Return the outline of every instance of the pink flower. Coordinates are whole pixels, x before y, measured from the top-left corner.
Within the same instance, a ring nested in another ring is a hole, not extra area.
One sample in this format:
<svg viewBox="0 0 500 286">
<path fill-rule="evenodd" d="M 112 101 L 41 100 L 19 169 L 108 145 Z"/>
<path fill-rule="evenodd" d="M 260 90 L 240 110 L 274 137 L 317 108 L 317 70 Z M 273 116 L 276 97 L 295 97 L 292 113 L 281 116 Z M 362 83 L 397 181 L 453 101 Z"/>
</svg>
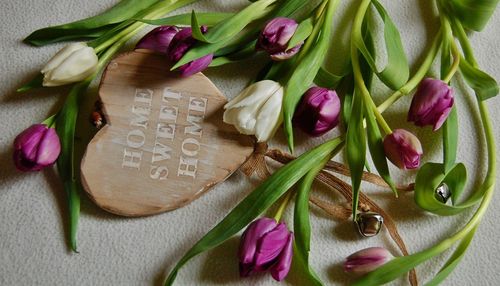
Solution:
<svg viewBox="0 0 500 286">
<path fill-rule="evenodd" d="M 413 98 L 408 115 L 408 121 L 412 121 L 418 126 L 432 125 L 434 131 L 440 128 L 447 118 L 454 104 L 453 89 L 447 84 L 441 80 L 426 78 L 420 84 L 418 89 Z"/>
<path fill-rule="evenodd" d="M 239 254 L 240 276 L 246 277 L 256 272 L 260 272 L 269 270 L 273 278 L 278 281 L 282 281 L 287 275 L 290 269 L 293 253 L 293 233 L 289 231 L 284 223 L 277 223 L 274 219 L 266 218 L 262 218 L 251 223 L 242 236 L 240 244 Z"/>
<path fill-rule="evenodd" d="M 403 129 L 395 129 L 392 134 L 387 135 L 384 139 L 383 143 L 385 152 L 388 159 L 396 166 L 401 169 L 414 169 L 420 167 L 420 159 L 423 154 L 423 152 L 421 144 L 417 137 L 410 132 Z"/>
<path fill-rule="evenodd" d="M 335 91 L 319 87 L 312 87 L 305 94 L 295 114 L 294 122 L 305 132 L 313 136 L 320 136 L 334 128 L 338 125 L 341 106 L 340 99 Z"/>
<path fill-rule="evenodd" d="M 25 130 L 16 137 L 14 143 L 14 152 L 13 157 L 15 165 L 18 170 L 26 172 L 29 171 L 38 171 L 53 164 L 57 159 L 60 153 L 61 149 L 59 138 L 56 132 L 53 128 L 49 128 L 43 124 L 35 124 Z"/>
<path fill-rule="evenodd" d="M 344 271 L 350 273 L 361 275 L 366 274 L 378 268 L 383 265 L 389 261 L 393 258 L 389 251 L 384 248 L 380 247 L 371 247 L 359 251 L 347 257 L 346 261 L 344 263 Z"/>
<path fill-rule="evenodd" d="M 257 50 L 263 50 L 270 54 L 271 58 L 276 61 L 285 60 L 294 56 L 300 49 L 303 43 L 300 44 L 292 48 L 288 49 L 289 42 L 296 31 L 298 24 L 295 20 L 282 17 L 278 17 L 268 22 L 262 31 L 260 35 L 256 46 Z"/>
<path fill-rule="evenodd" d="M 173 38 L 167 50 L 167 54 L 170 60 L 175 63 L 179 61 L 192 47 L 197 41 L 197 40 L 192 37 L 192 28 L 184 28 L 177 33 Z M 213 54 L 210 54 L 190 62 L 178 68 L 182 76 L 187 77 L 202 71 L 209 66 L 213 59 Z M 202 25 L 201 29 L 202 33 L 207 33 L 207 27 Z"/>
<path fill-rule="evenodd" d="M 176 26 L 161 26 L 154 29 L 147 34 L 140 40 L 136 46 L 136 49 L 145 49 L 152 50 L 159 53 L 166 54 L 169 46 L 172 40 L 179 30 Z"/>
</svg>

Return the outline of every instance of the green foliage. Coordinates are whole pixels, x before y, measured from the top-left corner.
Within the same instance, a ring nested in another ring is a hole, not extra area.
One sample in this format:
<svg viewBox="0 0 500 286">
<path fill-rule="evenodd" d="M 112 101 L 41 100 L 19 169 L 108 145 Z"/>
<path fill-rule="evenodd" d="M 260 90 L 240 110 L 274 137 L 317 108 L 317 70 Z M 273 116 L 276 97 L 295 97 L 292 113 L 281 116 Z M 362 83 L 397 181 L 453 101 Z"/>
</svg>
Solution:
<svg viewBox="0 0 500 286">
<path fill-rule="evenodd" d="M 462 24 L 465 27 L 472 30 L 479 31 L 483 30 L 493 14 L 500 0 L 448 0 L 444 1 L 440 0 L 441 4 L 445 7 L 447 13 L 452 17 L 456 17 Z"/>
<path fill-rule="evenodd" d="M 443 151 L 444 173 L 449 172 L 454 165 L 456 160 L 458 144 L 458 133 L 459 131 L 457 109 L 455 105 L 451 111 L 447 119 L 442 127 L 443 133 Z"/>
<path fill-rule="evenodd" d="M 194 245 L 181 259 L 172 270 L 164 285 L 173 285 L 178 272 L 191 258 L 205 251 L 207 251 L 219 245 L 231 237 L 236 234 L 266 210 L 303 177 L 312 168 L 316 166 L 318 161 L 328 156 L 343 143 L 342 137 L 327 142 L 305 153 L 290 163 L 281 168 L 265 181 L 240 203 L 219 223 Z"/>
<path fill-rule="evenodd" d="M 192 16 L 192 21 L 191 25 L 193 32 L 193 37 L 201 42 L 210 43 L 216 43 L 230 39 L 241 31 L 251 22 L 265 15 L 269 6 L 278 0 L 261 0 L 253 3 L 224 21 L 221 22 L 216 25 L 205 34 L 201 33 L 200 28 L 196 14 L 193 9 Z"/>
<path fill-rule="evenodd" d="M 403 86 L 408 81 L 409 75 L 409 66 L 399 32 L 397 28 L 384 8 L 378 1 L 374 0 L 370 3 L 372 3 L 381 17 L 384 23 L 384 35 L 387 52 L 387 57 L 388 61 L 386 66 L 380 73 L 377 69 L 374 56 L 365 43 L 361 33 L 357 33 L 353 34 L 353 40 L 356 46 L 363 55 L 369 65 L 382 82 L 392 89 L 397 90 Z"/>
<path fill-rule="evenodd" d="M 362 96 L 356 88 L 354 94 L 351 114 L 348 126 L 346 138 L 346 154 L 347 160 L 351 174 L 353 197 L 352 206 L 353 216 L 354 220 L 356 218 L 359 195 L 363 171 L 365 166 L 366 154 L 366 133 L 363 126 L 364 112 L 364 105 Z"/>
<path fill-rule="evenodd" d="M 441 269 L 436 275 L 430 282 L 426 283 L 426 286 L 437 286 L 447 278 L 460 262 L 465 255 L 466 251 L 472 240 L 477 229 L 477 226 L 467 234 L 462 240 L 452 255 Z"/>
<path fill-rule="evenodd" d="M 313 31 L 311 37 L 307 40 L 314 42 L 314 49 L 307 51 L 303 51 L 299 54 L 300 58 L 298 63 L 286 85 L 285 90 L 285 97 L 283 103 L 284 126 L 289 148 L 293 152 L 294 147 L 293 128 L 292 121 L 295 110 L 303 95 L 310 87 L 314 80 L 324 61 L 328 51 L 332 29 L 331 19 L 340 0 L 330 0 L 320 23 L 316 24 L 315 31 Z"/>
<path fill-rule="evenodd" d="M 30 34 L 23 42 L 37 46 L 41 46 L 53 43 L 70 40 L 96 38 L 102 35 L 116 24 L 124 21 L 134 16 L 140 11 L 149 7 L 159 1 L 157 0 L 143 0 L 139 1 L 131 0 L 123 0 L 107 11 L 99 15 L 82 20 L 61 25 L 40 29 Z"/>
<path fill-rule="evenodd" d="M 464 59 L 460 63 L 460 71 L 468 85 L 475 91 L 477 96 L 479 100 L 483 101 L 496 96 L 499 92 L 499 87 L 497 83 L 494 78 L 489 75 L 473 65 Z"/>
<path fill-rule="evenodd" d="M 187 14 L 181 14 L 159 19 L 133 19 L 147 24 L 160 26 L 164 25 L 168 25 L 191 26 L 191 14 L 189 13 Z M 197 18 L 199 25 L 213 26 L 225 20 L 234 15 L 233 13 L 197 13 Z"/>
<path fill-rule="evenodd" d="M 458 204 L 451 206 L 443 203 L 436 198 L 435 193 L 436 189 L 444 182 L 449 188 L 452 194 L 454 203 L 456 202 L 462 193 L 466 183 L 467 176 L 465 166 L 460 163 L 455 165 L 449 172 L 445 173 L 443 171 L 444 169 L 443 164 L 433 163 L 426 163 L 420 168 L 415 181 L 415 201 L 418 206 L 427 211 L 443 216 L 454 215 L 463 211 L 472 205 L 471 203 Z"/>
<path fill-rule="evenodd" d="M 35 77 L 35 78 L 26 84 L 16 90 L 19 93 L 24 93 L 33 89 L 43 87 L 43 81 L 44 75 L 40 73 Z"/>
<path fill-rule="evenodd" d="M 296 46 L 302 43 L 311 35 L 313 28 L 313 22 L 312 18 L 308 18 L 300 23 L 297 28 L 293 36 L 290 40 L 288 44 L 288 49 L 294 48 Z"/>
<path fill-rule="evenodd" d="M 74 141 L 76 122 L 78 115 L 81 97 L 89 85 L 90 81 L 85 81 L 74 86 L 67 97 L 63 107 L 57 116 L 56 126 L 56 130 L 59 136 L 61 144 L 61 153 L 57 162 L 57 167 L 59 175 L 63 183 L 68 199 L 70 231 L 70 245 L 73 251 L 77 252 L 77 237 L 78 223 L 80 212 L 80 196 L 81 186 L 78 177 L 78 170 L 75 170 L 75 166 L 79 166 L 79 164 L 75 164 L 74 145 Z"/>
<path fill-rule="evenodd" d="M 311 267 L 309 263 L 311 228 L 309 216 L 309 196 L 314 179 L 324 166 L 331 158 L 331 156 L 326 156 L 322 161 L 322 162 L 308 172 L 298 184 L 296 201 L 294 213 L 294 233 L 295 239 L 294 244 L 294 259 L 299 259 L 297 265 L 300 267 L 301 273 L 305 274 L 308 281 L 308 285 L 323 285 L 317 275 Z"/>
</svg>

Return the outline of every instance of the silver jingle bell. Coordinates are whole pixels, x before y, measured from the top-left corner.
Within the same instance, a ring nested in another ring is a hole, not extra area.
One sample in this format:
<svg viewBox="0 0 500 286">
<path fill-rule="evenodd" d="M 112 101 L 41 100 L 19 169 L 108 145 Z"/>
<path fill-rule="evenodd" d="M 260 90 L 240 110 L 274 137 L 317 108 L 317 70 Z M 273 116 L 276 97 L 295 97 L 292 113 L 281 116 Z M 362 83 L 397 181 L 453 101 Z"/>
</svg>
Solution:
<svg viewBox="0 0 500 286">
<path fill-rule="evenodd" d="M 373 212 L 365 212 L 357 214 L 356 219 L 356 224 L 359 232 L 362 236 L 367 237 L 371 237 L 375 236 L 379 233 L 382 228 L 384 220 L 380 214 Z"/>
<path fill-rule="evenodd" d="M 451 196 L 451 192 L 449 188 L 446 183 L 442 183 L 435 191 L 435 198 L 441 202 L 445 204 L 446 204 Z"/>
</svg>

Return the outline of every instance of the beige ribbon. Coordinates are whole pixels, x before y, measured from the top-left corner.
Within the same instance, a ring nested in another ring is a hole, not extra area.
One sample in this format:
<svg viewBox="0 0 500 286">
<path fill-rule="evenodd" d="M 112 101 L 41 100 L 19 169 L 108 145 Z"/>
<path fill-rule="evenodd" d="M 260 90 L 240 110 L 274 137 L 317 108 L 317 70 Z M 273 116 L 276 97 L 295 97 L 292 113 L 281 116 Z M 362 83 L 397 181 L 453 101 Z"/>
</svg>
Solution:
<svg viewBox="0 0 500 286">
<path fill-rule="evenodd" d="M 346 176 L 350 176 L 349 168 L 343 164 L 331 160 L 318 175 L 316 178 L 317 181 L 327 186 L 329 190 L 333 190 L 338 192 L 345 198 L 346 202 L 342 204 L 335 204 L 323 200 L 313 195 L 310 196 L 310 202 L 318 207 L 336 219 L 342 221 L 349 220 L 352 214 L 352 189 L 351 185 L 334 175 L 332 172 Z M 265 179 L 271 175 L 265 159 L 267 157 L 282 164 L 286 164 L 297 158 L 293 156 L 276 149 L 269 149 L 266 143 L 260 143 L 256 145 L 254 153 L 251 156 L 241 167 L 241 171 L 247 176 L 251 176 L 255 173 L 260 179 Z M 403 239 L 398 231 L 396 223 L 389 214 L 388 214 L 372 200 L 366 194 L 360 193 L 359 202 L 359 210 L 364 212 L 373 211 L 378 213 L 383 217 L 386 228 L 390 236 L 405 257 L 409 254 Z M 368 172 L 364 172 L 362 178 L 363 180 L 385 188 L 389 187 L 385 181 L 378 175 Z M 418 281 L 415 269 L 409 272 L 408 280 L 412 286 L 418 286 Z M 414 186 L 412 184 L 404 187 L 397 187 L 401 191 L 412 191 Z"/>
</svg>

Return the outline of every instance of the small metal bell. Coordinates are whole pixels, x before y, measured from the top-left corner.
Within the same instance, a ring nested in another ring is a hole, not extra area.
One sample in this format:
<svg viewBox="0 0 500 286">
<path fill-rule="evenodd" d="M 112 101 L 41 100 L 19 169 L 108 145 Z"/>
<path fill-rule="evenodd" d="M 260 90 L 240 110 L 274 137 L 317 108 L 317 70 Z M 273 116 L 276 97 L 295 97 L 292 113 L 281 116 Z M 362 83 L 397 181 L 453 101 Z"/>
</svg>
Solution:
<svg viewBox="0 0 500 286">
<path fill-rule="evenodd" d="M 372 237 L 377 235 L 380 231 L 383 225 L 383 221 L 384 221 L 383 217 L 379 214 L 374 212 L 366 212 L 362 213 L 359 213 L 356 218 L 356 224 L 359 232 L 362 236 L 367 237 Z"/>
<path fill-rule="evenodd" d="M 448 187 L 447 184 L 443 183 L 436 189 L 435 194 L 435 198 L 439 200 L 441 202 L 445 204 L 446 204 L 449 199 L 451 196 L 451 192 Z"/>
</svg>

